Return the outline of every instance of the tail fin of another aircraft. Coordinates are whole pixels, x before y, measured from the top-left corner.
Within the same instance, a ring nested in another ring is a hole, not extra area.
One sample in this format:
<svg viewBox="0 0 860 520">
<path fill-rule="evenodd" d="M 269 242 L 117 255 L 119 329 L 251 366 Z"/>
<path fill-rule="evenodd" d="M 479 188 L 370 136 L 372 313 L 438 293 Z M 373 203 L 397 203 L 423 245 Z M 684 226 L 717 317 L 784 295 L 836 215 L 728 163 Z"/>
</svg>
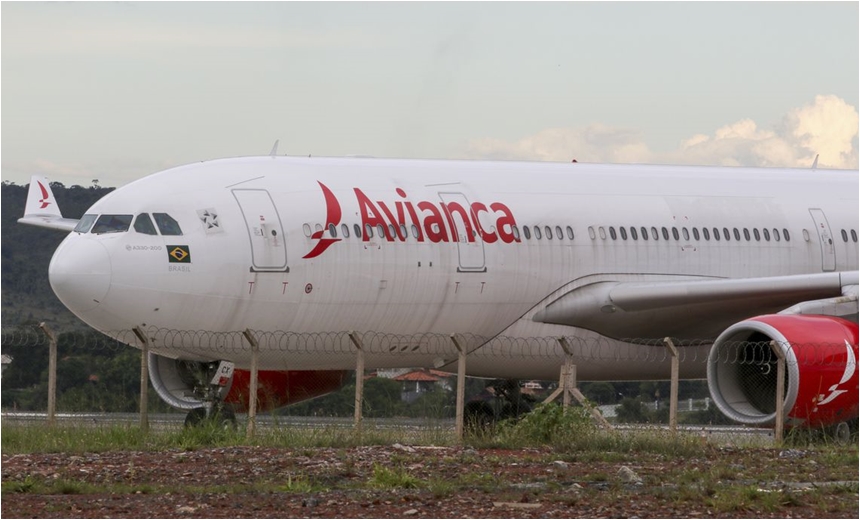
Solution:
<svg viewBox="0 0 860 520">
<path fill-rule="evenodd" d="M 63 218 L 47 178 L 34 175 L 31 180 L 23 218 L 19 219 L 19 223 L 60 230 L 72 231 L 78 223 L 78 219 L 69 219 Z"/>
</svg>

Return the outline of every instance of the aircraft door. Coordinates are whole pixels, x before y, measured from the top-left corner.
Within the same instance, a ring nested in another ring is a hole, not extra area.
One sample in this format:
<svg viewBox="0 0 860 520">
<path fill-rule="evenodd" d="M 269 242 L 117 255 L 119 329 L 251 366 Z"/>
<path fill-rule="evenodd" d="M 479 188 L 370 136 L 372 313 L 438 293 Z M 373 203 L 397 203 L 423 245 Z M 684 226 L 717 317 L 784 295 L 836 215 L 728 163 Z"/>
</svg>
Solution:
<svg viewBox="0 0 860 520">
<path fill-rule="evenodd" d="M 484 243 L 474 223 L 474 218 L 469 201 L 463 193 L 446 193 L 440 192 L 439 196 L 443 202 L 446 220 L 457 229 L 451 229 L 451 240 L 456 240 L 458 245 L 459 265 L 458 272 L 486 272 Z"/>
<path fill-rule="evenodd" d="M 822 209 L 810 209 L 809 211 L 813 219 L 820 241 L 822 257 L 822 271 L 834 271 L 836 266 L 835 249 L 829 224 Z"/>
<path fill-rule="evenodd" d="M 237 201 L 244 217 L 249 237 L 252 256 L 251 271 L 287 271 L 286 240 L 279 215 L 268 191 L 261 189 L 233 189 L 233 194 Z"/>
</svg>

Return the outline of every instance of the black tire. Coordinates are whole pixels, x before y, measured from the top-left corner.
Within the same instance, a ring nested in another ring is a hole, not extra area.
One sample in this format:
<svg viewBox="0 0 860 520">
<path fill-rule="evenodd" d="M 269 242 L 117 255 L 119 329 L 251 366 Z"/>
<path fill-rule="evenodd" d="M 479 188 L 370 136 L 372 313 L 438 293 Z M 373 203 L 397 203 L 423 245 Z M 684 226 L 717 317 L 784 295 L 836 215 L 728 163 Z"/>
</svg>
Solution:
<svg viewBox="0 0 860 520">
<path fill-rule="evenodd" d="M 471 402 L 466 405 L 464 412 L 464 423 L 466 431 L 473 433 L 485 433 L 492 429 L 496 422 L 496 418 L 491 406 L 484 402 Z"/>
<path fill-rule="evenodd" d="M 847 422 L 841 422 L 832 427 L 832 436 L 834 440 L 838 443 L 843 444 L 847 444 L 851 442 L 852 434 L 851 428 Z"/>
<path fill-rule="evenodd" d="M 185 419 L 184 424 L 185 428 L 191 428 L 200 426 L 206 419 L 206 412 L 205 408 L 195 408 L 188 412 Z"/>
<path fill-rule="evenodd" d="M 224 429 L 236 429 L 238 425 L 236 417 L 231 407 L 227 406 L 220 406 L 212 417 L 212 419 L 216 424 Z"/>
</svg>

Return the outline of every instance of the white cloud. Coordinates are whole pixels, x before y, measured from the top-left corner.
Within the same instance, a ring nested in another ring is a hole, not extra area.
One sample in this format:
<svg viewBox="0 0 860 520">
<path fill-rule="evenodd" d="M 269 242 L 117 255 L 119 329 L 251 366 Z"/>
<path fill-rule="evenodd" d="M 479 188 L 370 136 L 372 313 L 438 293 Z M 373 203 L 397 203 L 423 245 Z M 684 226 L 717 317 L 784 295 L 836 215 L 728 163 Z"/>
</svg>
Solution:
<svg viewBox="0 0 860 520">
<path fill-rule="evenodd" d="M 682 141 L 677 149 L 666 152 L 656 152 L 649 149 L 639 131 L 602 125 L 592 125 L 582 128 L 551 128 L 514 142 L 496 139 L 482 139 L 470 141 L 464 155 L 470 158 L 553 161 L 567 162 L 574 158 L 582 162 L 696 164 L 707 165 L 779 167 L 810 167 L 816 154 L 820 155 L 818 166 L 836 168 L 858 168 L 858 151 L 855 143 L 858 132 L 858 110 L 836 96 L 817 96 L 812 103 L 790 111 L 774 129 L 762 129 L 752 119 L 744 119 L 717 129 L 712 135 L 696 134 Z"/>
</svg>

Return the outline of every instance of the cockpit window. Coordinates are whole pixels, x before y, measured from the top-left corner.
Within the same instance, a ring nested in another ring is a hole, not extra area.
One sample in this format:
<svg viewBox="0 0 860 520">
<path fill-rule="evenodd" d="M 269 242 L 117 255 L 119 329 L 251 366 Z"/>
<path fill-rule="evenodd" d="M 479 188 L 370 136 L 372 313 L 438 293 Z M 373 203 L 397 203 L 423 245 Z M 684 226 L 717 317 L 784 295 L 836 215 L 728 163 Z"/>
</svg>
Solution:
<svg viewBox="0 0 860 520">
<path fill-rule="evenodd" d="M 82 233 L 87 233 L 93 225 L 99 215 L 91 214 L 84 214 L 74 229 L 75 232 Z"/>
<path fill-rule="evenodd" d="M 114 215 L 104 214 L 100 216 L 93 227 L 92 226 L 91 232 L 95 234 L 116 233 L 128 231 L 133 217 L 132 215 Z"/>
<path fill-rule="evenodd" d="M 169 215 L 165 213 L 152 213 L 159 230 L 162 235 L 174 235 L 172 236 L 182 235 L 181 229 L 177 221 Z"/>
<path fill-rule="evenodd" d="M 142 213 L 137 216 L 134 222 L 134 230 L 140 233 L 150 235 L 158 235 L 150 217 L 147 213 Z"/>
</svg>

